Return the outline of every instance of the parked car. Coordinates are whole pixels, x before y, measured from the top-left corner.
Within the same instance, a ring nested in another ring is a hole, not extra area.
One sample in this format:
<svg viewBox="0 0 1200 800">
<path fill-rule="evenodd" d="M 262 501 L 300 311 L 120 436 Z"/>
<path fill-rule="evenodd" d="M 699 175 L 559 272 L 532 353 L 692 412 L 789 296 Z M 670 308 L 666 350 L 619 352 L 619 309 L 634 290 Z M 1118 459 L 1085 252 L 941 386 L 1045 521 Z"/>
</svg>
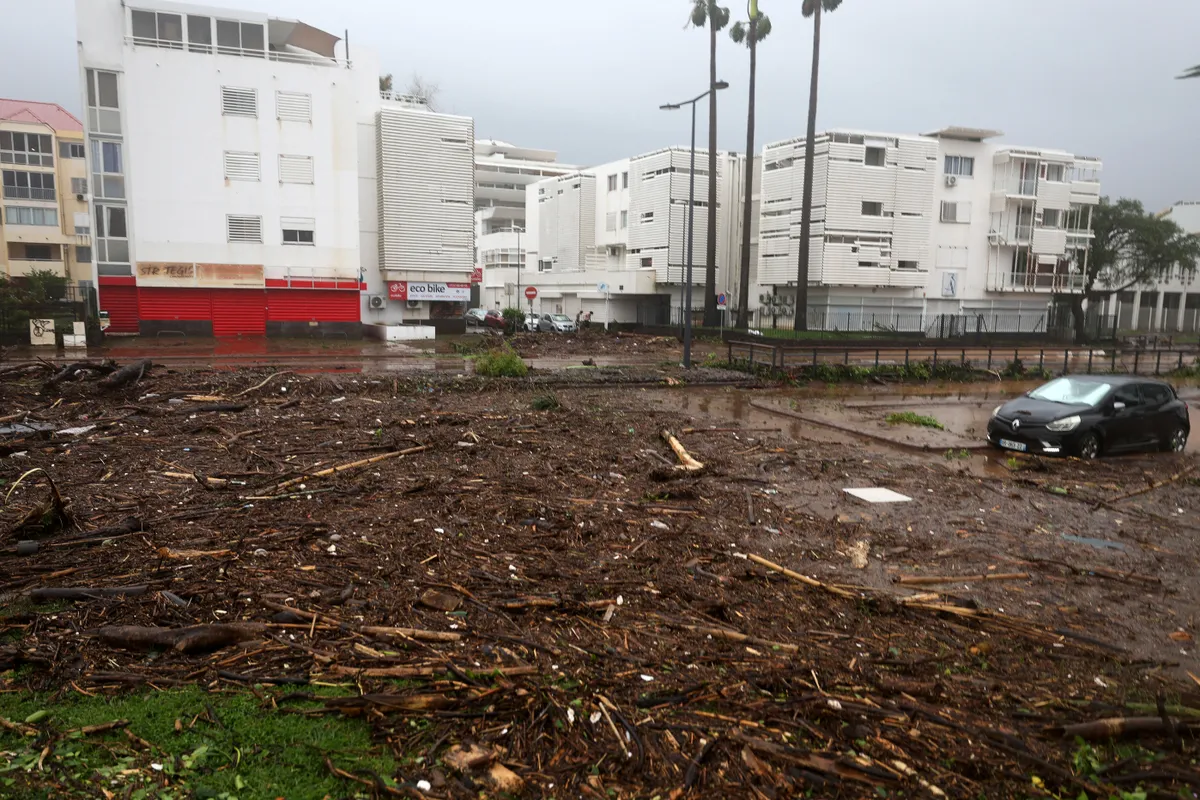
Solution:
<svg viewBox="0 0 1200 800">
<path fill-rule="evenodd" d="M 483 326 L 485 323 L 486 310 L 482 308 L 470 308 L 464 314 L 464 320 L 467 327 L 474 327 Z"/>
<path fill-rule="evenodd" d="M 549 332 L 553 331 L 553 323 L 550 314 L 542 313 L 532 313 L 526 315 L 525 322 L 525 330 L 532 332 Z"/>
<path fill-rule="evenodd" d="M 1048 454 L 1071 454 L 1086 459 L 1119 452 L 1154 448 L 1174 452 L 1183 452 L 1190 434 L 1188 405 L 1178 398 L 1173 388 L 1165 382 L 1133 376 L 1065 376 L 1049 382 L 995 409 L 987 429 L 988 442 L 997 447 L 1015 451 Z"/>
<path fill-rule="evenodd" d="M 544 324 L 548 327 L 543 327 L 540 329 L 560 333 L 574 333 L 577 329 L 573 320 L 569 317 L 563 314 L 555 314 L 551 315 L 542 315 L 549 318 Z"/>
<path fill-rule="evenodd" d="M 490 309 L 486 311 L 484 319 L 484 327 L 500 330 L 504 330 L 505 326 L 505 321 L 503 315 L 499 309 Z"/>
</svg>

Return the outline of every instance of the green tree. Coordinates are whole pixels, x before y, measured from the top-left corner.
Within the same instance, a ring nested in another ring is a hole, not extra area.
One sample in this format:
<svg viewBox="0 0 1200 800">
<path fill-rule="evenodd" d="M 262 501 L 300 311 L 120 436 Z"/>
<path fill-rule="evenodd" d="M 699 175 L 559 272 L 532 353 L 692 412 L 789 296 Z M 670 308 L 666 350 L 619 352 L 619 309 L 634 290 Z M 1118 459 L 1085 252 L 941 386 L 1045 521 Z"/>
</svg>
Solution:
<svg viewBox="0 0 1200 800">
<path fill-rule="evenodd" d="M 710 71 L 708 172 L 709 177 L 706 264 L 705 277 L 704 326 L 715 327 L 720 325 L 716 301 L 716 249 L 717 193 L 716 159 L 717 147 L 717 63 L 716 59 L 717 33 L 728 25 L 730 17 L 729 9 L 720 6 L 713 0 L 694 0 L 690 20 L 691 24 L 698 28 L 707 27 L 710 35 Z M 694 230 L 688 233 L 694 238 Z"/>
<path fill-rule="evenodd" d="M 754 173 L 756 95 L 757 45 L 771 33 L 770 18 L 759 13 L 758 0 L 749 0 L 749 21 L 744 24 L 739 21 L 730 29 L 730 35 L 734 42 L 747 45 L 750 56 L 748 95 L 747 135 L 745 181 L 745 200 L 743 206 L 743 232 L 741 246 L 737 320 L 736 328 L 747 329 L 749 324 L 750 246 L 752 218 L 752 204 Z"/>
<path fill-rule="evenodd" d="M 68 283 L 68 279 L 49 270 L 33 270 L 26 276 L 24 289 L 30 301 L 34 303 L 45 303 L 63 299 L 66 295 Z"/>
<path fill-rule="evenodd" d="M 390 73 L 379 77 L 379 86 L 380 92 L 391 92 L 393 89 L 393 75 Z"/>
<path fill-rule="evenodd" d="M 797 290 L 795 324 L 795 330 L 807 330 L 808 287 L 814 158 L 814 144 L 818 98 L 819 71 L 822 13 L 834 12 L 841 4 L 842 0 L 803 0 L 802 15 L 813 20 L 813 42 L 804 172 L 797 280 Z"/>
<path fill-rule="evenodd" d="M 1122 198 L 1114 203 L 1103 197 L 1092 213 L 1092 239 L 1083 270 L 1083 280 L 1077 291 L 1058 294 L 1058 300 L 1070 302 L 1076 343 L 1082 343 L 1087 337 L 1085 304 L 1099 303 L 1109 296 L 1134 288 L 1152 285 L 1165 279 L 1177 268 L 1183 277 L 1195 275 L 1200 258 L 1200 236 L 1187 233 L 1169 218 L 1146 212 L 1140 201 Z"/>
</svg>

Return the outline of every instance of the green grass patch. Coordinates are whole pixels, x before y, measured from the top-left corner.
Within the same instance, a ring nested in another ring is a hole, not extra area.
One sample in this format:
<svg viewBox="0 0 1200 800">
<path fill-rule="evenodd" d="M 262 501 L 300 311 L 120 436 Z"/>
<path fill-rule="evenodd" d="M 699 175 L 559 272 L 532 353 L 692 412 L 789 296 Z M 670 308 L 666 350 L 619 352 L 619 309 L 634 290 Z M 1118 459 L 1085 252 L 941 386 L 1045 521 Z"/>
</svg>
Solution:
<svg viewBox="0 0 1200 800">
<path fill-rule="evenodd" d="M 142 693 L 110 698 L 69 694 L 57 702 L 29 693 L 0 694 L 0 716 L 13 721 L 35 720 L 38 737 L 24 737 L 0 728 L 0 797 L 45 798 L 99 798 L 98 785 L 128 800 L 208 798 L 219 800 L 251 800 L 282 797 L 292 799 L 366 796 L 365 787 L 349 784 L 331 774 L 324 763 L 327 756 L 342 770 L 371 772 L 391 781 L 397 763 L 386 749 L 373 743 L 367 723 L 334 715 L 308 716 L 288 713 L 246 691 L 217 694 L 192 689 Z M 51 735 L 122 719 L 130 721 L 127 730 L 154 746 L 151 752 L 133 743 L 122 730 L 91 735 L 69 734 L 57 739 L 39 772 L 36 762 Z M 316 707 L 310 702 L 289 702 L 285 708 L 299 709 Z M 320 694 L 348 694 L 346 689 L 324 687 Z M 264 690 L 277 698 L 282 691 Z"/>
<path fill-rule="evenodd" d="M 945 430 L 945 426 L 935 418 L 928 416 L 920 415 L 910 411 L 904 412 L 894 412 L 887 415 L 886 420 L 888 424 L 895 425 L 904 424 L 940 430 Z"/>
<path fill-rule="evenodd" d="M 536 411 L 553 411 L 561 409 L 561 403 L 555 394 L 551 393 L 549 394 L 539 395 L 534 397 L 531 403 L 531 408 Z"/>
<path fill-rule="evenodd" d="M 528 373 L 528 368 L 518 353 L 509 349 L 488 352 L 478 356 L 474 362 L 475 374 L 490 377 L 523 377 Z"/>
</svg>

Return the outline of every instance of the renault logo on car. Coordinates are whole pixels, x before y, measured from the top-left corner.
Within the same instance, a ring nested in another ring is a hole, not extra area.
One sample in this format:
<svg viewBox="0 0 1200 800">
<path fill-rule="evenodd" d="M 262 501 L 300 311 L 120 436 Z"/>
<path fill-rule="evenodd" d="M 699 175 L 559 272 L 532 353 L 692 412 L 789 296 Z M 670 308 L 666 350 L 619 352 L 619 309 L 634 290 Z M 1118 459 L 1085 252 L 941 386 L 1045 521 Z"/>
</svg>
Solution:
<svg viewBox="0 0 1200 800">
<path fill-rule="evenodd" d="M 1020 421 L 1015 419 L 1012 423 L 1012 427 L 1014 430 L 1018 430 L 1020 426 Z"/>
</svg>

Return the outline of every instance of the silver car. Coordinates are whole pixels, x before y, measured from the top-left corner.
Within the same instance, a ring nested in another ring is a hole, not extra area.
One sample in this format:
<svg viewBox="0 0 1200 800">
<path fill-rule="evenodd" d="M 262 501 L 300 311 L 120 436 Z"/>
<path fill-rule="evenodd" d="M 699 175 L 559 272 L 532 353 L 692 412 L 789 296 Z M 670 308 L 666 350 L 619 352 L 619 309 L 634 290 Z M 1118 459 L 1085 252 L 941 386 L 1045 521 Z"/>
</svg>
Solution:
<svg viewBox="0 0 1200 800">
<path fill-rule="evenodd" d="M 577 331 L 574 321 L 569 317 L 563 314 L 554 314 L 552 315 L 542 315 L 544 319 L 540 324 L 540 330 L 561 333 L 573 333 Z"/>
</svg>

